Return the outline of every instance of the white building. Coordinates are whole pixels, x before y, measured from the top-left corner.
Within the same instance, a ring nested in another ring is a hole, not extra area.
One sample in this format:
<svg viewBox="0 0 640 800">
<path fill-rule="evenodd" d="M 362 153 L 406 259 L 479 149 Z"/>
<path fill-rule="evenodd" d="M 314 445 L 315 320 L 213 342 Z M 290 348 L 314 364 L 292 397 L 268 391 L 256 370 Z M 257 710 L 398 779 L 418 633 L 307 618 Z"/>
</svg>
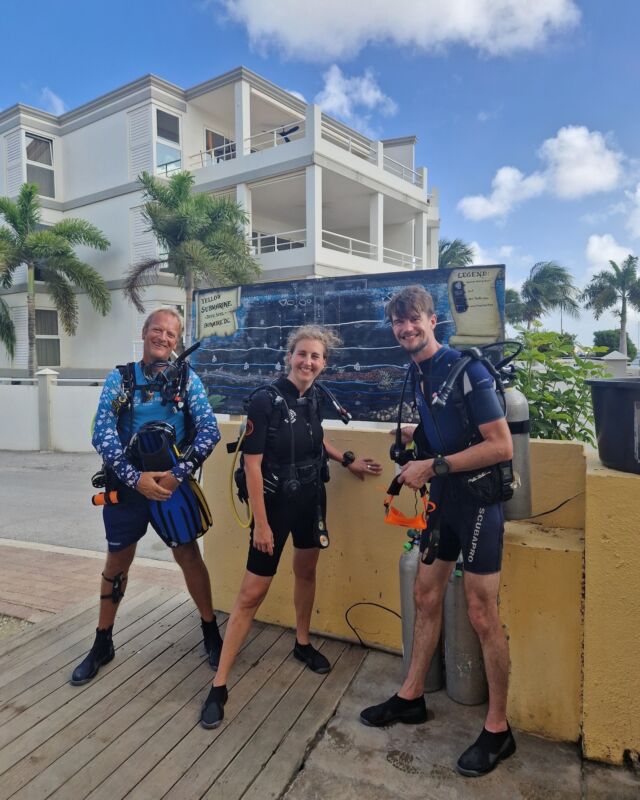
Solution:
<svg viewBox="0 0 640 800">
<path fill-rule="evenodd" d="M 113 309 L 106 319 L 94 313 L 85 296 L 79 295 L 80 315 L 77 336 L 67 338 L 58 326 L 53 304 L 44 290 L 37 293 L 38 366 L 52 366 L 64 376 L 101 376 L 116 363 L 138 356 L 141 317 L 121 294 L 123 276 L 132 264 L 156 253 L 156 243 L 141 219 L 142 194 L 135 178 L 144 170 L 163 176 L 184 168 L 193 171 L 197 191 L 232 195 L 245 207 L 251 221 L 247 229 L 263 271 L 262 281 L 437 267 L 438 219 L 437 192 L 427 193 L 427 170 L 414 164 L 415 137 L 374 142 L 243 67 L 185 91 L 151 74 L 60 116 L 18 104 L 0 113 L 0 195 L 15 197 L 24 181 L 39 183 L 45 225 L 69 216 L 85 218 L 102 230 L 112 243 L 108 252 L 82 251 L 80 256 L 100 271 L 112 292 Z M 16 325 L 18 342 L 13 363 L 0 346 L 0 375 L 26 375 L 26 268 L 9 291 L 2 291 Z M 145 305 L 150 308 L 160 303 L 181 304 L 184 296 L 171 275 L 161 274 L 157 284 L 146 289 Z"/>
</svg>

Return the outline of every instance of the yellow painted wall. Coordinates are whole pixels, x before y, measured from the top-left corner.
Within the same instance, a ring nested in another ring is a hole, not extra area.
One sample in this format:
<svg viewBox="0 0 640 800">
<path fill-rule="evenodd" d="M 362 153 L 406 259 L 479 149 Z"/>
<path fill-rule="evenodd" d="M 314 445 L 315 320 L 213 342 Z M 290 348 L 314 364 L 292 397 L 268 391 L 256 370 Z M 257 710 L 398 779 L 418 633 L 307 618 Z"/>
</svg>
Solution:
<svg viewBox="0 0 640 800">
<path fill-rule="evenodd" d="M 621 764 L 625 749 L 640 751 L 640 558 L 640 475 L 619 472 L 603 467 L 595 455 L 590 455 L 587 464 L 587 481 L 585 571 L 584 690 L 583 751 L 588 758 Z"/>
<path fill-rule="evenodd" d="M 508 714 L 511 721 L 517 728 L 560 740 L 577 741 L 580 734 L 581 712 L 582 634 L 582 578 L 584 543 L 583 530 L 546 528 L 523 522 L 508 522 L 506 528 L 500 598 L 500 614 L 509 639 L 511 663 Z"/>
<path fill-rule="evenodd" d="M 553 529 L 529 523 L 509 523 L 506 534 L 501 614 L 510 638 L 512 666 L 509 716 L 516 727 L 558 739 L 578 740 L 580 719 L 582 546 L 581 532 L 576 530 L 584 516 L 584 459 L 582 447 L 573 443 L 532 442 L 532 474 L 535 487 L 533 513 L 543 512 L 575 494 L 580 496 L 544 519 Z M 385 467 L 384 477 L 361 483 L 339 465 L 332 463 L 332 477 L 328 487 L 328 524 L 332 546 L 320 556 L 317 598 L 312 626 L 316 631 L 350 640 L 356 640 L 345 620 L 345 612 L 353 603 L 377 603 L 399 612 L 399 585 L 398 562 L 406 536 L 404 529 L 389 526 L 383 523 L 383 499 L 395 469 L 387 456 L 392 437 L 378 430 L 354 430 L 342 427 L 328 432 L 329 438 L 341 449 L 377 458 Z M 249 535 L 234 523 L 228 502 L 231 459 L 221 443 L 205 466 L 205 490 L 214 510 L 215 527 L 205 538 L 205 558 L 212 576 L 215 606 L 226 611 L 232 607 L 245 567 Z M 371 606 L 359 606 L 350 611 L 349 619 L 367 644 L 401 651 L 401 621 L 392 614 Z M 282 557 L 281 566 L 257 619 L 293 627 L 294 623 L 290 542 Z M 223 443 L 235 440 L 238 423 L 222 423 Z M 402 509 L 413 514 L 413 494 L 403 491 Z"/>
</svg>

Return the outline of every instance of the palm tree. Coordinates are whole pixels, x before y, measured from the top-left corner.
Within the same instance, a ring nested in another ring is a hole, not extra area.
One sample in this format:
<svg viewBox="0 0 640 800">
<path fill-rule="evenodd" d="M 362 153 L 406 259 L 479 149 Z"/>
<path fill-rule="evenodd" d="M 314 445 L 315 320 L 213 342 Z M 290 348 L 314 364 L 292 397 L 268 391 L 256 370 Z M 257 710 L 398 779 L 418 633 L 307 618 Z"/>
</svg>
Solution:
<svg viewBox="0 0 640 800">
<path fill-rule="evenodd" d="M 505 318 L 508 323 L 512 325 L 517 325 L 525 320 L 525 306 L 518 291 L 514 289 L 507 288 L 505 292 Z"/>
<path fill-rule="evenodd" d="M 109 247 L 109 242 L 97 228 L 84 220 L 69 218 L 50 226 L 42 225 L 38 195 L 39 189 L 36 184 L 24 183 L 21 188 L 16 201 L 0 197 L 0 220 L 4 219 L 4 226 L 0 225 L 0 288 L 11 288 L 17 267 L 25 263 L 27 267 L 27 309 L 28 365 L 29 375 L 34 376 L 37 369 L 35 323 L 35 289 L 36 269 L 55 305 L 63 328 L 68 335 L 76 334 L 78 320 L 78 306 L 74 286 L 87 293 L 92 306 L 104 316 L 110 310 L 111 300 L 107 285 L 96 270 L 79 259 L 73 248 L 78 244 L 104 251 Z M 6 304 L 0 297 L 0 338 L 12 358 L 15 351 L 15 330 Z"/>
<path fill-rule="evenodd" d="M 439 240 L 438 245 L 438 269 L 470 266 L 473 262 L 474 254 L 473 248 L 460 239 L 449 240 L 444 238 Z"/>
<path fill-rule="evenodd" d="M 595 275 L 583 291 L 581 298 L 585 304 L 585 308 L 593 310 L 595 318 L 598 319 L 605 310 L 612 309 L 614 314 L 620 318 L 619 352 L 627 355 L 627 309 L 629 305 L 636 310 L 640 310 L 640 280 L 637 275 L 638 257 L 629 255 L 620 265 L 611 260 L 609 262 L 611 269 L 605 269 Z"/>
<path fill-rule="evenodd" d="M 529 276 L 523 283 L 520 294 L 524 307 L 523 320 L 527 322 L 527 329 L 530 329 L 531 323 L 553 310 L 558 309 L 574 317 L 579 316 L 579 305 L 577 301 L 577 291 L 570 272 L 565 268 L 552 261 L 535 263 L 530 271 Z"/>
<path fill-rule="evenodd" d="M 144 311 L 140 290 L 154 281 L 160 268 L 164 266 L 175 275 L 185 290 L 185 342 L 191 341 L 193 292 L 198 281 L 205 281 L 215 286 L 250 283 L 261 271 L 252 256 L 243 229 L 247 216 L 235 201 L 191 192 L 195 177 L 187 172 L 175 173 L 167 182 L 143 172 L 139 179 L 145 191 L 144 217 L 157 240 L 163 255 L 142 261 L 132 266 L 125 282 L 124 292 L 140 312 Z"/>
</svg>

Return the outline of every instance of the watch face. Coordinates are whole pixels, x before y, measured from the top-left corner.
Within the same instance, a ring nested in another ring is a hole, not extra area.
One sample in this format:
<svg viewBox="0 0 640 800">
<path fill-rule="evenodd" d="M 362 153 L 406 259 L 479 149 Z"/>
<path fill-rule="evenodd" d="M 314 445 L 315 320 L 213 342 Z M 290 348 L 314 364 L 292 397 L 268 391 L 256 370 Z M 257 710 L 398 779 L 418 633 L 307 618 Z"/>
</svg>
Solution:
<svg viewBox="0 0 640 800">
<path fill-rule="evenodd" d="M 449 474 L 450 468 L 448 462 L 444 458 L 440 457 L 434 460 L 433 466 L 434 474 L 438 476 L 443 476 Z"/>
<path fill-rule="evenodd" d="M 343 454 L 343 458 L 341 463 L 345 466 L 349 465 L 355 461 L 355 454 L 351 451 L 345 451 Z"/>
</svg>

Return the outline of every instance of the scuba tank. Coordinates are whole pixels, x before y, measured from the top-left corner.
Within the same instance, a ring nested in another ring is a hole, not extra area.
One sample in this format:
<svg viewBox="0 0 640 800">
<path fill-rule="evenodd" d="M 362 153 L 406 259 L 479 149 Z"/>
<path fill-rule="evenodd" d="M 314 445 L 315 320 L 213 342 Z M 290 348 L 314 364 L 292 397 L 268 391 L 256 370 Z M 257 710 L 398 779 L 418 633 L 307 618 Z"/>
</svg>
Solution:
<svg viewBox="0 0 640 800">
<path fill-rule="evenodd" d="M 531 516 L 531 488 L 529 446 L 529 409 L 528 402 L 524 394 L 514 386 L 508 386 L 505 391 L 506 417 L 512 435 L 513 449 L 513 455 L 512 460 L 516 487 L 512 498 L 503 504 L 505 519 L 510 520 L 526 519 Z"/>
<path fill-rule="evenodd" d="M 445 596 L 444 609 L 444 640 L 446 683 L 446 690 L 449 697 L 456 702 L 466 705 L 477 705 L 485 702 L 488 697 L 488 688 L 479 639 L 468 618 L 464 589 L 462 563 L 458 562 L 450 577 Z"/>
<path fill-rule="evenodd" d="M 411 659 L 415 618 L 414 586 L 420 560 L 419 548 L 421 531 L 417 530 L 408 530 L 409 541 L 404 544 L 404 551 L 399 560 L 400 586 L 400 599 L 402 626 L 403 658 L 403 679 L 407 674 Z M 425 681 L 424 691 L 428 693 L 441 690 L 443 682 L 442 659 L 442 648 L 439 642 L 434 653 Z"/>
</svg>

